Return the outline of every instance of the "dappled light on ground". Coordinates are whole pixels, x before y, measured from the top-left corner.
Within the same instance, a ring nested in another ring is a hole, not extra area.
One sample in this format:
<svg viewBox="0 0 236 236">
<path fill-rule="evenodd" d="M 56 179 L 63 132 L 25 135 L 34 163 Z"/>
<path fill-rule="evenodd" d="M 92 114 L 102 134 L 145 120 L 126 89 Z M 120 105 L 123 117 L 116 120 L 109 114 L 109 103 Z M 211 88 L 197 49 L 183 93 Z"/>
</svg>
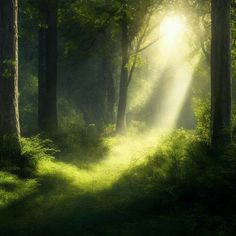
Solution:
<svg viewBox="0 0 236 236">
<path fill-rule="evenodd" d="M 214 235 L 225 236 L 236 235 L 236 144 L 236 121 L 235 117 L 236 107 L 231 105 L 236 101 L 236 86 L 231 85 L 230 74 L 235 75 L 236 40 L 230 45 L 231 38 L 235 38 L 236 26 L 235 10 L 229 0 L 224 2 L 219 0 L 199 1 L 106 0 L 28 1 L 0 1 L 0 182 L 0 236 L 154 236 Z"/>
<path fill-rule="evenodd" d="M 2 207 L 6 207 L 7 205 L 12 203 L 17 200 L 26 196 L 32 193 L 35 189 L 38 183 L 34 180 L 30 180 L 24 181 L 26 180 L 21 180 L 15 176 L 10 174 L 6 172 L 0 172 L 0 208 Z"/>
<path fill-rule="evenodd" d="M 104 145 L 108 145 L 108 150 L 99 162 L 90 162 L 87 167 L 83 167 L 61 161 L 55 160 L 42 159 L 39 163 L 37 175 L 37 180 L 27 181 L 18 178 L 5 173 L 1 173 L 9 186 L 0 197 L 1 204 L 0 210 L 5 222 L 8 222 L 4 226 L 0 224 L 4 232 L 11 233 L 12 236 L 17 231 L 19 235 L 24 235 L 27 226 L 27 232 L 31 235 L 45 235 L 50 235 L 55 232 L 61 236 L 61 230 L 68 232 L 73 228 L 71 235 L 82 232 L 82 235 L 97 235 L 97 230 L 103 230 L 104 227 L 113 232 L 119 222 L 123 222 L 123 209 L 131 200 L 135 194 L 142 196 L 143 186 L 140 185 L 140 192 L 136 192 L 133 188 L 139 188 L 133 185 L 128 189 L 119 190 L 119 184 L 123 182 L 126 175 L 132 173 L 133 169 L 149 162 L 149 158 L 155 154 L 165 139 L 166 133 L 160 130 L 153 130 L 143 134 L 122 136 L 104 139 Z M 22 213 L 20 217 L 14 214 L 15 210 Z M 85 158 L 75 154 L 74 159 Z M 108 224 L 109 219 L 113 221 L 112 225 Z M 15 186 L 10 188 L 11 183 Z M 123 230 L 127 231 L 129 227 Z"/>
<path fill-rule="evenodd" d="M 150 73 L 151 83 L 149 83 L 149 92 L 151 92 L 150 84 L 154 87 L 158 87 L 160 96 L 156 104 L 156 109 L 153 115 L 155 122 L 153 129 L 140 134 L 105 138 L 103 140 L 101 144 L 107 147 L 107 151 L 103 153 L 98 153 L 97 161 L 92 162 L 86 166 L 77 164 L 75 160 L 84 160 L 89 159 L 89 154 L 74 153 L 70 163 L 61 161 L 41 161 L 38 172 L 38 176 L 57 176 L 66 181 L 77 189 L 83 192 L 94 192 L 103 190 L 109 188 L 118 181 L 120 177 L 128 171 L 144 162 L 148 156 L 152 156 L 162 144 L 165 135 L 169 133 L 175 126 L 182 108 L 192 80 L 194 69 L 199 59 L 198 54 L 193 57 L 190 56 L 192 52 L 187 35 L 189 32 L 185 17 L 173 14 L 168 14 L 162 19 L 162 23 L 158 27 L 158 34 L 161 35 L 160 40 L 148 50 L 144 52 L 144 56 L 150 56 L 150 66 L 158 68 Z M 133 109 L 137 103 L 137 98 L 135 102 L 131 99 L 130 104 Z M 138 93 L 142 94 L 146 87 Z M 149 37 L 155 38 L 156 34 Z M 154 29 L 153 34 L 157 33 Z"/>
<path fill-rule="evenodd" d="M 30 230 L 35 233 L 42 226 L 57 229 L 57 222 L 53 223 L 48 220 L 55 218 L 78 227 L 78 231 L 83 227 L 83 223 L 93 221 L 96 225 L 97 217 L 104 213 L 103 221 L 112 212 L 113 218 L 120 207 L 130 202 L 134 195 L 139 198 L 143 195 L 142 191 L 146 189 L 145 183 L 140 184 L 141 191 L 132 189 L 132 191 L 125 186 L 123 191 L 113 190 L 132 170 L 148 163 L 149 157 L 153 157 L 158 152 L 175 125 L 184 102 L 192 80 L 192 75 L 199 56 L 190 57 L 192 50 L 189 45 L 186 35 L 187 25 L 180 16 L 167 16 L 163 20 L 161 32 L 157 34 L 163 34 L 158 42 L 150 48 L 143 52 L 143 56 L 147 58 L 148 67 L 147 80 L 140 83 L 141 88 L 137 89 L 130 101 L 129 108 L 135 110 L 141 103 L 145 104 L 156 88 L 159 98 L 155 101 L 155 110 L 150 112 L 154 122 L 153 129 L 140 132 L 136 132 L 122 136 L 110 137 L 103 138 L 100 146 L 90 144 L 88 152 L 73 152 L 68 159 L 66 155 L 58 160 L 48 160 L 47 158 L 40 160 L 35 180 L 24 181 L 3 172 L 0 184 L 2 187 L 0 193 L 0 208 L 7 211 L 17 205 L 25 214 L 16 219 L 9 213 L 9 224 L 16 221 L 18 225 L 24 229 L 22 222 L 32 222 L 39 221 L 38 225 Z M 91 157 L 90 150 L 94 150 L 95 154 Z M 81 215 L 86 218 L 81 220 Z M 153 34 L 154 39 L 158 36 Z M 31 212 L 30 217 L 27 212 Z"/>
<path fill-rule="evenodd" d="M 88 168 L 83 169 L 79 166 L 68 164 L 61 162 L 54 162 L 42 161 L 39 167 L 39 175 L 52 175 L 54 174 L 66 179 L 73 185 L 81 190 L 91 192 L 105 189 L 112 186 L 124 173 L 142 163 L 157 150 L 158 146 L 162 143 L 166 132 L 157 129 L 149 132 L 137 135 L 125 136 L 104 139 L 105 145 L 109 146 L 109 150 L 100 162 L 96 163 L 91 163 Z M 79 159 L 82 157 L 74 155 L 74 159 Z"/>
</svg>

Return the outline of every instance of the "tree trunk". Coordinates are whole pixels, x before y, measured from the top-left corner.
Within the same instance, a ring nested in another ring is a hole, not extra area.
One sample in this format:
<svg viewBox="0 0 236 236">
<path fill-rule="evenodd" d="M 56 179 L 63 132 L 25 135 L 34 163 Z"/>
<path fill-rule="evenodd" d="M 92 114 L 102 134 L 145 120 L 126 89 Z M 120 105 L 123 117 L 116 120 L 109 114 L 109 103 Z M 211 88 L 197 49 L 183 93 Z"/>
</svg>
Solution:
<svg viewBox="0 0 236 236">
<path fill-rule="evenodd" d="M 230 10 L 231 0 L 212 0 L 212 34 L 211 57 L 211 80 L 212 106 L 211 108 L 212 112 L 212 116 L 211 120 L 212 124 L 212 144 L 216 145 L 220 143 L 230 143 L 232 138 L 231 131 L 231 64 L 231 23 Z"/>
<path fill-rule="evenodd" d="M 51 133 L 57 130 L 58 123 L 57 116 L 57 0 L 52 0 L 44 1 L 46 0 L 41 0 L 40 12 L 43 20 L 40 26 L 39 31 L 39 69 L 38 73 L 39 81 L 39 90 L 38 113 L 38 118 L 39 128 L 43 131 Z"/>
<path fill-rule="evenodd" d="M 113 77 L 113 73 L 112 66 L 109 61 L 108 63 L 107 80 L 107 120 L 109 123 L 113 123 L 114 121 L 114 114 L 115 96 L 115 86 Z"/>
<path fill-rule="evenodd" d="M 116 130 L 117 133 L 121 133 L 125 131 L 126 125 L 126 110 L 127 102 L 128 84 L 128 80 L 129 74 L 128 70 L 127 65 L 129 61 L 129 46 L 128 27 L 127 16 L 125 12 L 125 10 L 123 16 L 121 23 L 122 39 L 121 38 L 122 48 L 122 65 L 121 69 L 120 86 L 119 99 L 118 110 L 117 115 Z"/>
<path fill-rule="evenodd" d="M 20 153 L 20 130 L 19 123 L 18 100 L 18 28 L 17 30 L 18 25 L 17 21 L 18 1 L 16 0 L 1 0 L 0 3 L 0 160 L 8 160 L 12 158 L 18 157 Z"/>
<path fill-rule="evenodd" d="M 114 121 L 114 114 L 115 96 L 115 87 L 113 77 L 113 66 L 111 60 L 106 52 L 103 57 L 103 71 L 105 90 L 105 105 L 104 103 L 105 111 L 105 122 L 109 123 L 113 123 Z"/>
</svg>

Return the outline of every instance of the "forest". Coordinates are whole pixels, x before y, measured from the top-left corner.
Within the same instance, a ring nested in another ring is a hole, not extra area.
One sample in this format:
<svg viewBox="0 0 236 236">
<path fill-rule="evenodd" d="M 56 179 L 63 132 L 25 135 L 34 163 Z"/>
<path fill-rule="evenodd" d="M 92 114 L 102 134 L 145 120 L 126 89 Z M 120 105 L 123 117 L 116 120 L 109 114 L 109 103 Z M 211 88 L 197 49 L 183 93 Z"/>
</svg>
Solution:
<svg viewBox="0 0 236 236">
<path fill-rule="evenodd" d="M 0 0 L 0 236 L 73 236 L 78 235 L 93 236 L 236 236 L 236 52 L 236 0 L 231 0 Z"/>
</svg>

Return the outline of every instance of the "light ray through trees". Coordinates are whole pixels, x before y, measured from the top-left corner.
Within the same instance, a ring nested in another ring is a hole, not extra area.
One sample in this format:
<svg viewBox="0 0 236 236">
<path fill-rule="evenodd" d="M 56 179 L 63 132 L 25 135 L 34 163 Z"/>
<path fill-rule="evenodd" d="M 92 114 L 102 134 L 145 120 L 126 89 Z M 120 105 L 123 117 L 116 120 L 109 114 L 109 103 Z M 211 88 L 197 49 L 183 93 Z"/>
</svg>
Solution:
<svg viewBox="0 0 236 236">
<path fill-rule="evenodd" d="M 185 17 L 180 15 L 169 13 L 164 17 L 160 25 L 150 36 L 150 38 L 155 38 L 158 33 L 161 37 L 159 42 L 143 53 L 143 58 L 147 59 L 148 68 L 150 68 L 146 75 L 147 79 L 141 84 L 140 89 L 130 102 L 132 110 L 135 110 L 141 103 L 145 104 L 153 93 L 156 93 L 158 98 L 156 102 L 156 107 L 153 115 L 154 117 L 154 126 L 166 130 L 172 130 L 175 126 L 182 109 L 191 84 L 195 67 L 199 60 L 199 54 L 196 53 L 192 56 L 193 49 L 190 44 L 191 38 L 191 31 L 186 21 Z"/>
</svg>

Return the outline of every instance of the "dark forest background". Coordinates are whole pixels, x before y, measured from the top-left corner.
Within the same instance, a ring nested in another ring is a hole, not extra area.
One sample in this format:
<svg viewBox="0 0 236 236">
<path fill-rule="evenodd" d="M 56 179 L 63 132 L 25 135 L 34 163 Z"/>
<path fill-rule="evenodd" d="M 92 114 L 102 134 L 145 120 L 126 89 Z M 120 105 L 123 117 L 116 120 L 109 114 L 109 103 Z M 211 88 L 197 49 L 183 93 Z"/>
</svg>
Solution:
<svg viewBox="0 0 236 236">
<path fill-rule="evenodd" d="M 214 235 L 225 236 L 236 235 L 236 149 L 235 145 L 236 83 L 236 43 L 236 2 L 228 0 L 39 0 L 0 0 L 0 7 L 0 234 L 5 236 L 36 235 L 162 235 Z M 184 72 L 175 80 L 179 67 Z"/>
</svg>

